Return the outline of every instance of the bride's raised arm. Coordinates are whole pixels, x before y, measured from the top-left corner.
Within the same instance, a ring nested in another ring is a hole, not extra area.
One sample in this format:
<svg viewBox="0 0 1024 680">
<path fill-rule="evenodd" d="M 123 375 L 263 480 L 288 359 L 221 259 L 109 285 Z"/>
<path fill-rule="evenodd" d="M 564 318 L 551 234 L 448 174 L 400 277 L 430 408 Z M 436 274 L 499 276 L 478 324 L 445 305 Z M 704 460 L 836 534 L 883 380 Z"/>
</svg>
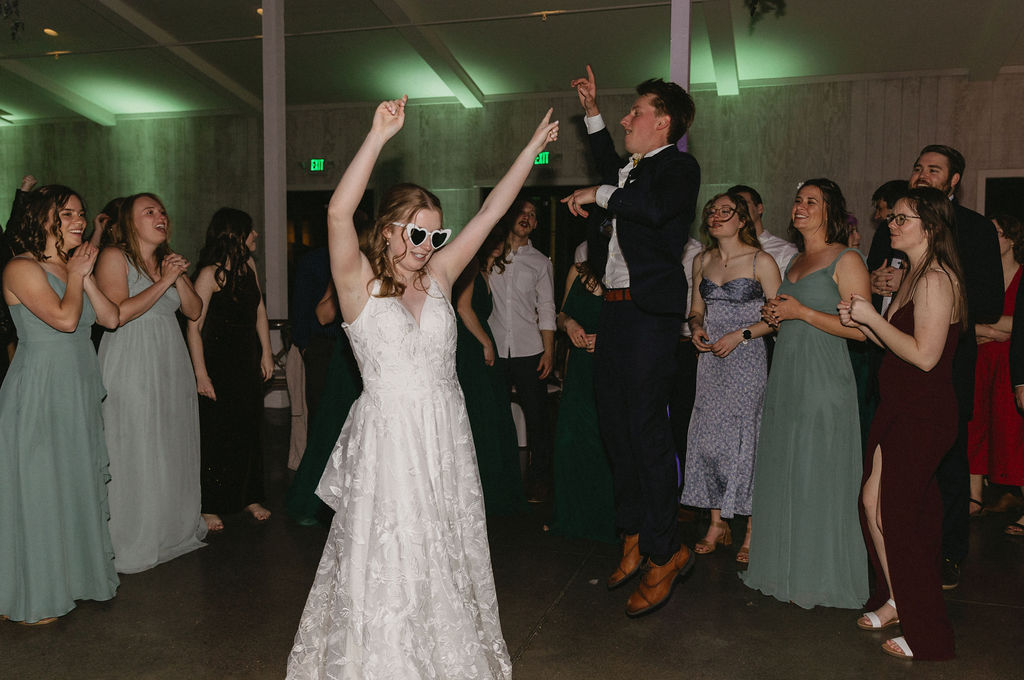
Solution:
<svg viewBox="0 0 1024 680">
<path fill-rule="evenodd" d="M 376 109 L 370 131 L 343 175 L 330 200 L 328 207 L 328 242 L 332 275 L 338 294 L 342 317 L 347 321 L 351 321 L 356 317 L 368 298 L 367 285 L 374 275 L 369 262 L 360 250 L 353 217 L 366 188 L 371 173 L 385 143 L 402 128 L 405 118 L 405 106 L 409 97 L 404 96 L 400 99 L 382 102 Z"/>
<path fill-rule="evenodd" d="M 488 195 L 479 211 L 467 224 L 451 243 L 433 255 L 430 264 L 432 273 L 450 285 L 455 281 L 480 247 L 486 237 L 512 204 L 534 165 L 534 159 L 549 143 L 557 139 L 559 121 L 549 122 L 553 109 L 548 109 L 528 143 L 518 155 L 507 172 Z"/>
</svg>

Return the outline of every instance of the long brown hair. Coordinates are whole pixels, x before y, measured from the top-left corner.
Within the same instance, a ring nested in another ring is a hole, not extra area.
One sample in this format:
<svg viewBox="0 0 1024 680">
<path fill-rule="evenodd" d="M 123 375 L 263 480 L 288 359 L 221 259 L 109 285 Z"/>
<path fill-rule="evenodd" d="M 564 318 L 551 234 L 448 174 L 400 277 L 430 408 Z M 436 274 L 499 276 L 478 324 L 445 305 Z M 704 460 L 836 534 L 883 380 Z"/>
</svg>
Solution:
<svg viewBox="0 0 1024 680">
<path fill-rule="evenodd" d="M 818 188 L 822 195 L 825 203 L 826 235 L 825 240 L 827 244 L 838 243 L 846 244 L 848 232 L 847 219 L 848 214 L 845 199 L 838 185 L 833 181 L 827 178 L 815 178 L 804 181 L 798 189 L 797 193 L 805 186 L 813 186 Z M 799 251 L 803 253 L 805 245 L 803 236 L 795 227 L 791 218 L 788 231 L 793 243 L 797 246 Z"/>
<path fill-rule="evenodd" d="M 911 188 L 903 198 L 920 218 L 928 246 L 925 257 L 919 266 L 909 272 L 907 281 L 900 286 L 908 291 L 906 301 L 911 299 L 922 276 L 934 265 L 941 267 L 950 278 L 953 287 L 954 299 L 954 317 L 964 330 L 968 327 L 967 304 L 964 292 L 962 269 L 953 228 L 955 221 L 955 214 L 952 203 L 943 191 L 927 186 Z"/>
<path fill-rule="evenodd" d="M 60 212 L 67 204 L 72 196 L 79 198 L 84 211 L 85 203 L 80 194 L 67 186 L 53 184 L 44 186 L 30 193 L 21 220 L 8 231 L 16 253 L 28 252 L 38 261 L 44 261 L 50 258 L 45 254 L 47 234 L 55 237 L 58 256 L 66 263 L 69 254 L 65 251 Z"/>
<path fill-rule="evenodd" d="M 137 230 L 134 220 L 134 205 L 139 199 L 149 198 L 157 202 L 163 210 L 167 210 L 159 197 L 152 193 L 144 192 L 127 197 L 121 201 L 116 218 L 115 237 L 119 239 L 116 244 L 124 253 L 129 262 L 139 271 L 150 275 L 144 263 L 138 238 Z M 167 224 L 167 239 L 156 248 L 154 252 L 156 263 L 156 275 L 160 276 L 163 259 L 172 252 L 169 245 L 171 225 L 168 217 Z"/>
<path fill-rule="evenodd" d="M 377 297 L 401 297 L 407 285 L 398 280 L 395 270 L 395 265 L 407 256 L 409 248 L 401 255 L 389 257 L 387 233 L 395 222 L 407 223 L 421 210 L 435 211 L 443 216 L 440 200 L 433 193 L 422 187 L 411 183 L 400 183 L 388 189 L 381 201 L 377 217 L 370 235 L 367 256 L 376 278 L 381 282 Z M 427 273 L 425 267 L 419 271 L 415 283 L 419 283 Z"/>
<path fill-rule="evenodd" d="M 193 278 L 197 278 L 200 271 L 207 266 L 215 266 L 214 280 L 221 289 L 227 289 L 230 296 L 234 299 L 236 284 L 248 275 L 248 262 L 251 255 L 246 242 L 254 227 L 253 220 L 249 214 L 241 210 L 223 206 L 215 212 L 207 229 L 205 243 L 199 255 Z"/>
<path fill-rule="evenodd" d="M 731 190 L 726 192 L 718 194 L 711 198 L 705 206 L 700 227 L 701 232 L 712 249 L 718 248 L 717 239 L 711 235 L 708 222 L 714 203 L 721 198 L 726 198 L 734 204 L 737 217 L 741 224 L 738 234 L 740 242 L 759 249 L 761 248 L 760 242 L 757 236 L 755 224 L 750 214 L 750 208 L 742 195 L 737 192 Z"/>
</svg>

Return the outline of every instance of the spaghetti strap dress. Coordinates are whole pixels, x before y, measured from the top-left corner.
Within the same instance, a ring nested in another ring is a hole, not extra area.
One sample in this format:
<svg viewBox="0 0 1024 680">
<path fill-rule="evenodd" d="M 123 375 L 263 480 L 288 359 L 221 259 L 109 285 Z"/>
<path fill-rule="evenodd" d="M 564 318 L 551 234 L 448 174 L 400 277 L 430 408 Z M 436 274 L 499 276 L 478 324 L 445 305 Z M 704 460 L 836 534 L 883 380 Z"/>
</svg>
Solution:
<svg viewBox="0 0 1024 680">
<path fill-rule="evenodd" d="M 950 325 L 941 359 L 931 371 L 923 371 L 887 351 L 879 371 L 880 403 L 872 424 L 868 442 L 864 481 L 871 475 L 875 448 L 880 446 L 882 466 L 879 493 L 884 540 L 892 588 L 888 587 L 861 509 L 863 533 L 875 575 L 873 592 L 865 608 L 870 611 L 878 608 L 891 597 L 895 600 L 904 635 L 916 660 L 940 660 L 952 658 L 954 654 L 953 632 L 946 613 L 940 570 L 942 527 L 942 504 L 935 472 L 957 436 L 957 403 L 953 386 L 952 363 L 959 336 L 959 325 Z M 904 333 L 914 334 L 913 301 L 893 313 L 890 322 Z"/>
<path fill-rule="evenodd" d="M 379 281 L 355 321 L 344 325 L 362 374 L 363 392 L 353 405 L 316 493 L 336 511 L 287 664 L 288 680 L 418 680 L 424 678 L 463 680 L 511 677 L 511 662 L 501 631 L 491 566 L 483 498 L 468 414 L 455 371 L 456 327 L 454 310 L 436 282 L 431 280 L 418 322 L 397 297 L 376 297 Z"/>
<path fill-rule="evenodd" d="M 756 458 L 752 513 L 754 517 L 749 567 L 741 577 L 747 585 L 784 602 L 792 602 L 807 609 L 816 606 L 860 608 L 868 597 L 867 556 L 859 522 L 859 495 L 863 464 L 856 386 L 845 339 L 820 330 L 799 319 L 782 321 L 767 384 Z M 785 275 L 778 291 L 819 312 L 834 314 L 841 295 L 833 278 L 836 265 L 849 248 L 838 255 L 829 266 L 810 273 L 794 283 Z"/>
<path fill-rule="evenodd" d="M 108 457 L 103 432 L 101 401 L 105 394 L 90 334 L 96 317 L 88 297 L 83 295 L 83 309 L 76 331 L 68 333 L 55 330 L 20 304 L 9 307 L 18 332 L 19 345 L 0 392 L 0 614 L 16 621 L 32 622 L 65 614 L 75 607 L 75 600 L 108 600 L 114 597 L 119 584 L 108 526 Z M 46 273 L 49 284 L 62 298 L 67 285 L 53 274 Z"/>
</svg>

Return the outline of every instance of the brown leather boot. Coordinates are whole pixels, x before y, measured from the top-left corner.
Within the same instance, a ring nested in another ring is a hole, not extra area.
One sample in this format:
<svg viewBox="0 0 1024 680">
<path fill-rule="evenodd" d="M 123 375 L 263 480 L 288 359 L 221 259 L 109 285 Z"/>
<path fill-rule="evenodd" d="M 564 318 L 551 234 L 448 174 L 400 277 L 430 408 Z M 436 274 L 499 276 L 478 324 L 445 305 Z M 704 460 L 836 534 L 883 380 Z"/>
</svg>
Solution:
<svg viewBox="0 0 1024 680">
<path fill-rule="evenodd" d="M 646 568 L 641 578 L 640 583 L 627 602 L 626 612 L 629 617 L 637 617 L 655 610 L 666 604 L 671 595 L 674 584 L 692 569 L 695 559 L 694 555 L 687 546 L 682 546 L 665 565 L 658 566 L 648 561 Z"/>
<path fill-rule="evenodd" d="M 643 561 L 643 559 L 639 551 L 639 534 L 625 535 L 623 547 L 623 556 L 618 567 L 608 579 L 607 584 L 607 589 L 612 590 L 620 586 L 637 573 Z"/>
</svg>

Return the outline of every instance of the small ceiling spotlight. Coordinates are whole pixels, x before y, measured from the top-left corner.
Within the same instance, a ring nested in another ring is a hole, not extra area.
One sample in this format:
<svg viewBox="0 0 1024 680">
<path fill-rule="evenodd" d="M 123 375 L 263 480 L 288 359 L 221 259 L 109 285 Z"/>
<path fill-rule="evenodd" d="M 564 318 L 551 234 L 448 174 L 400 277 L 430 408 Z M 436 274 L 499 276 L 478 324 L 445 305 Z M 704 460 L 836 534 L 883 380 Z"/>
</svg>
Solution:
<svg viewBox="0 0 1024 680">
<path fill-rule="evenodd" d="M 51 37 L 56 37 L 60 34 L 55 29 L 49 28 L 44 28 L 43 30 L 44 34 L 45 34 Z"/>
<path fill-rule="evenodd" d="M 262 7 L 256 10 L 256 13 L 261 16 L 263 15 L 263 11 Z"/>
</svg>

